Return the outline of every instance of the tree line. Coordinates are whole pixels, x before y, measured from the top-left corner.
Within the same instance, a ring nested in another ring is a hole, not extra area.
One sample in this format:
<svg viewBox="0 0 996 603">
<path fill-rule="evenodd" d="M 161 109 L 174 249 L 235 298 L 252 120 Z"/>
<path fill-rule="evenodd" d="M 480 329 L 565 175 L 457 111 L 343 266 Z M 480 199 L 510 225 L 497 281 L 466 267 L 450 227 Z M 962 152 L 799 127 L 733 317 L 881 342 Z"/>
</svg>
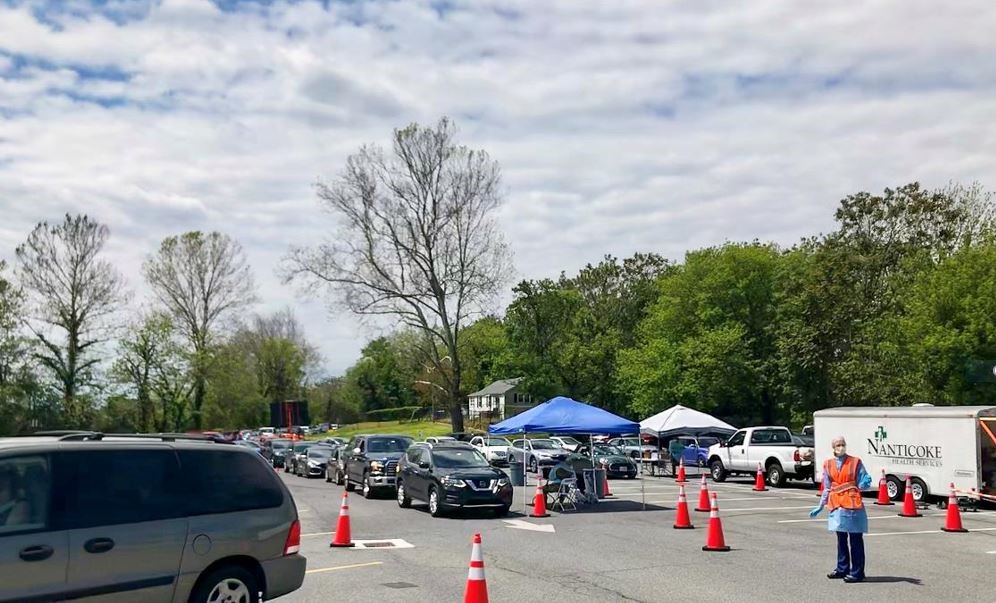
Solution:
<svg viewBox="0 0 996 603">
<path fill-rule="evenodd" d="M 437 389 L 422 383 L 442 383 L 447 371 L 460 370 L 461 397 L 498 379 L 523 377 L 520 389 L 539 400 L 564 394 L 639 420 L 676 403 L 714 413 L 736 424 L 783 423 L 798 425 L 810 422 L 813 410 L 835 406 L 996 404 L 996 207 L 993 196 L 977 185 L 928 190 L 915 183 L 874 194 L 863 192 L 847 196 L 836 208 L 834 230 L 787 247 L 759 241 L 733 242 L 687 252 L 682 261 L 672 262 L 655 253 L 639 253 L 621 260 L 610 256 L 555 279 L 524 280 L 513 286 L 513 299 L 503 314 L 482 317 L 459 330 L 460 365 L 420 365 L 415 328 L 369 342 L 360 360 L 347 371 L 342 384 L 361 411 L 393 405 L 427 405 Z"/>
<path fill-rule="evenodd" d="M 806 423 L 815 409 L 839 405 L 996 404 L 996 199 L 979 185 L 953 185 L 934 191 L 913 183 L 878 193 L 858 192 L 838 202 L 833 230 L 786 247 L 763 241 L 733 242 L 688 252 L 676 262 L 650 250 L 620 260 L 612 256 L 558 277 L 524 280 L 511 287 L 512 302 L 500 313 L 494 303 L 512 284 L 512 258 L 497 217 L 504 196 L 500 166 L 484 151 L 459 144 L 455 125 L 445 117 L 433 126 L 412 125 L 394 130 L 389 149 L 367 144 L 348 158 L 338 176 L 316 184 L 319 207 L 333 218 L 327 240 L 290 247 L 278 271 L 285 283 L 327 298 L 334 309 L 394 330 L 367 343 L 359 360 L 340 377 L 321 378 L 319 355 L 290 311 L 256 317 L 247 312 L 256 300 L 251 272 L 240 244 L 225 234 L 193 232 L 168 237 L 144 259 L 142 275 L 152 300 L 136 309 L 121 276 L 102 254 L 110 231 L 89 217 L 68 215 L 59 224 L 39 223 L 16 251 L 16 266 L 0 265 L 0 432 L 59 427 L 159 430 L 244 427 L 267 423 L 267 402 L 306 397 L 313 417 L 333 422 L 420 415 L 427 407 L 447 413 L 454 431 L 462 431 L 466 395 L 496 380 L 521 377 L 520 390 L 539 401 L 560 393 L 639 419 L 676 403 L 704 410 L 737 423 Z"/>
<path fill-rule="evenodd" d="M 303 327 L 289 309 L 266 315 L 247 313 L 257 300 L 251 271 L 240 243 L 223 233 L 193 231 L 163 239 L 157 249 L 145 258 L 141 271 L 150 299 L 137 305 L 122 276 L 104 256 L 110 229 L 87 215 L 66 215 L 62 222 L 40 222 L 17 248 L 14 266 L 0 262 L 0 435 L 23 433 L 45 429 L 98 429 L 106 431 L 162 432 L 258 426 L 269 422 L 268 402 L 306 397 L 325 384 L 319 379 L 320 355 L 306 339 Z"/>
</svg>

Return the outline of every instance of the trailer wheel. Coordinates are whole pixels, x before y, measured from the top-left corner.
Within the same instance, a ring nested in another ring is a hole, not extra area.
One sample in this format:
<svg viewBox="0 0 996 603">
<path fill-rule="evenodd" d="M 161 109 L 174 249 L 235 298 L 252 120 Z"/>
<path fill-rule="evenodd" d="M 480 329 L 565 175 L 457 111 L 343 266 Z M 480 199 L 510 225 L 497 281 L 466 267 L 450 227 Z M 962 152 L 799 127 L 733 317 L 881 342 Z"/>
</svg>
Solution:
<svg viewBox="0 0 996 603">
<path fill-rule="evenodd" d="M 911 479 L 911 488 L 913 495 L 914 501 L 918 503 L 923 502 L 927 502 L 929 495 L 929 491 L 925 483 L 920 479 L 915 477 Z"/>
<path fill-rule="evenodd" d="M 904 483 L 896 477 L 891 475 L 887 477 L 887 491 L 890 500 L 897 501 L 901 500 L 904 490 Z"/>
</svg>

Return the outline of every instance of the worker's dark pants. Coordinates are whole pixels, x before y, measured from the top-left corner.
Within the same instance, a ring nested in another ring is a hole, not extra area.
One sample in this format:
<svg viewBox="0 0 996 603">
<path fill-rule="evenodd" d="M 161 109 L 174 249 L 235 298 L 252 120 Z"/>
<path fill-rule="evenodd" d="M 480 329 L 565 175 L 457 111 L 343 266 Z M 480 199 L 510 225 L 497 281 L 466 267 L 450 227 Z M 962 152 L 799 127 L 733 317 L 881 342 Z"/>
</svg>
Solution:
<svg viewBox="0 0 996 603">
<path fill-rule="evenodd" d="M 849 575 L 853 577 L 863 579 L 865 576 L 865 554 L 862 533 L 851 533 L 836 531 L 837 538 L 838 554 L 836 570 L 837 573 Z"/>
</svg>

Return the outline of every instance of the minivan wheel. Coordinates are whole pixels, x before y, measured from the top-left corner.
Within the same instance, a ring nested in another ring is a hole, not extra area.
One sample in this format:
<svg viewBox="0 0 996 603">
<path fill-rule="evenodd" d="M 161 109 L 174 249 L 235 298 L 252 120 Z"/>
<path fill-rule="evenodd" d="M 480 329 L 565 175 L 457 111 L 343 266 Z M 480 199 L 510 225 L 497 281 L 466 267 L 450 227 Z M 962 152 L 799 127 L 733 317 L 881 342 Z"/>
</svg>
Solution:
<svg viewBox="0 0 996 603">
<path fill-rule="evenodd" d="M 190 600 L 193 603 L 259 603 L 259 585 L 255 576 L 246 568 L 236 565 L 220 567 L 201 578 Z"/>
<path fill-rule="evenodd" d="M 335 480 L 335 484 L 341 486 L 343 485 L 345 480 L 343 474 L 337 470 L 336 469 Z"/>
</svg>

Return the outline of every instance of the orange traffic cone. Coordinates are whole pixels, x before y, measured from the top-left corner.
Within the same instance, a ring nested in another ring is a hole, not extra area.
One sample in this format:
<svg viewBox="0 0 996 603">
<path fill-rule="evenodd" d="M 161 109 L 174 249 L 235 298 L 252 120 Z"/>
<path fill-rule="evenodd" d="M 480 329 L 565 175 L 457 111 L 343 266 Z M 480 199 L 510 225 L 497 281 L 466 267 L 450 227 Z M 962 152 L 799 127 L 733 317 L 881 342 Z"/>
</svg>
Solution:
<svg viewBox="0 0 996 603">
<path fill-rule="evenodd" d="M 679 493 L 677 509 L 677 514 L 675 522 L 673 526 L 674 529 L 695 529 L 691 522 L 685 493 L 683 484 L 679 486 Z"/>
<path fill-rule="evenodd" d="M 898 515 L 902 517 L 922 517 L 922 515 L 917 512 L 912 492 L 911 483 L 911 478 L 907 476 L 905 487 L 905 492 L 903 506 L 903 511 Z"/>
<path fill-rule="evenodd" d="M 351 540 L 351 536 L 348 501 L 348 494 L 344 490 L 337 525 L 333 540 L 329 547 L 353 547 L 354 543 Z"/>
<path fill-rule="evenodd" d="M 676 477 L 676 482 L 680 484 L 687 483 L 686 476 L 685 468 L 683 462 L 683 458 L 681 458 L 679 462 L 679 468 L 678 473 Z"/>
<path fill-rule="evenodd" d="M 881 506 L 891 506 L 895 504 L 890 498 L 888 492 L 887 480 L 884 468 L 879 483 L 878 498 L 874 504 Z"/>
<path fill-rule="evenodd" d="M 469 572 L 465 590 L 464 603 L 489 603 L 481 544 L 481 537 L 480 533 L 476 533 L 473 538 L 473 543 L 471 559 L 469 565 Z"/>
<path fill-rule="evenodd" d="M 710 511 L 709 494 L 705 476 L 703 473 L 701 480 L 700 494 L 698 504 L 695 510 L 697 512 L 706 512 Z"/>
<path fill-rule="evenodd" d="M 609 482 L 607 474 L 607 469 L 604 474 L 603 485 L 603 496 L 607 498 L 613 496 L 610 490 L 609 486 Z"/>
<path fill-rule="evenodd" d="M 726 546 L 719 512 L 717 495 L 714 491 L 712 494 L 712 506 L 711 506 L 706 545 L 702 547 L 703 551 L 725 552 L 730 550 L 730 547 Z"/>
<path fill-rule="evenodd" d="M 536 492 L 534 496 L 534 509 L 530 516 L 530 517 L 537 518 L 549 517 L 550 515 L 547 511 L 545 498 L 545 494 L 543 490 L 542 481 L 537 482 Z"/>
<path fill-rule="evenodd" d="M 958 506 L 956 493 L 953 482 L 949 485 L 951 490 L 948 505 L 945 526 L 940 529 L 946 532 L 969 532 L 963 527 L 960 514 L 960 510 Z"/>
<path fill-rule="evenodd" d="M 755 485 L 752 490 L 761 492 L 767 490 L 765 483 L 765 479 L 761 463 L 758 463 L 758 467 L 756 476 Z"/>
</svg>

